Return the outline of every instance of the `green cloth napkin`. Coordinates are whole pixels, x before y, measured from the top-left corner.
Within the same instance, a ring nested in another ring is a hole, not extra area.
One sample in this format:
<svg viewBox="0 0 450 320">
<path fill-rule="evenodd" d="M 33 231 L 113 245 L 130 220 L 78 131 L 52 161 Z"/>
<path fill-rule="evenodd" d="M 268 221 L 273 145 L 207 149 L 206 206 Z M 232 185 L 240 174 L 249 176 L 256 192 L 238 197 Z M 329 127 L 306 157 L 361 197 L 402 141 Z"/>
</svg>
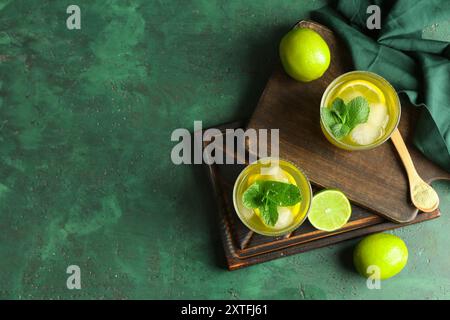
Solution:
<svg viewBox="0 0 450 320">
<path fill-rule="evenodd" d="M 363 0 L 342 0 L 331 6 L 324 7 L 313 13 L 313 19 L 327 26 L 340 36 L 346 43 L 352 56 L 356 70 L 366 70 L 379 74 L 388 80 L 396 89 L 400 93 L 405 93 L 413 104 L 422 107 L 421 115 L 415 128 L 414 143 L 421 152 L 430 159 L 445 169 L 450 173 L 450 42 L 422 39 L 422 30 L 436 27 L 436 24 L 445 23 L 448 27 L 450 19 L 450 0 L 400 0 L 396 1 L 388 0 L 371 1 Z M 366 13 L 368 5 L 377 4 L 381 10 L 381 30 L 369 30 L 366 26 L 366 20 L 371 15 Z"/>
</svg>

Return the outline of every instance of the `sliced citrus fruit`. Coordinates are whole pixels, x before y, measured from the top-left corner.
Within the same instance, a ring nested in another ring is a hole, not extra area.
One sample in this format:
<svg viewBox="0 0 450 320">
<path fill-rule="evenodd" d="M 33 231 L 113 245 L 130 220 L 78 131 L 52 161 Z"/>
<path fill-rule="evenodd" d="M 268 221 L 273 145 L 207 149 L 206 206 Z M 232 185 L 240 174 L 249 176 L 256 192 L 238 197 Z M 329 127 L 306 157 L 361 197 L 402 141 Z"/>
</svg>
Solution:
<svg viewBox="0 0 450 320">
<path fill-rule="evenodd" d="M 362 96 L 367 99 L 369 103 L 376 103 L 385 104 L 386 102 L 385 97 L 383 93 L 377 86 L 370 82 L 365 80 L 353 80 L 346 83 L 342 86 L 337 93 L 337 96 L 344 100 L 347 104 L 351 100 L 358 96 Z"/>
<path fill-rule="evenodd" d="M 340 228 L 347 223 L 351 215 L 351 206 L 349 201 L 345 195 L 341 191 L 333 189 L 327 189 L 329 190 L 324 190 L 318 193 L 313 197 L 310 211 L 308 215 L 308 218 L 311 224 L 317 229 L 324 231 L 334 231 Z"/>
<path fill-rule="evenodd" d="M 269 169 L 263 174 L 260 173 L 251 175 L 248 179 L 247 181 L 247 185 L 249 186 L 255 182 L 257 181 L 264 180 L 269 180 L 276 181 L 293 184 L 297 186 L 297 184 L 293 176 L 284 170 L 278 167 L 274 167 Z"/>
</svg>

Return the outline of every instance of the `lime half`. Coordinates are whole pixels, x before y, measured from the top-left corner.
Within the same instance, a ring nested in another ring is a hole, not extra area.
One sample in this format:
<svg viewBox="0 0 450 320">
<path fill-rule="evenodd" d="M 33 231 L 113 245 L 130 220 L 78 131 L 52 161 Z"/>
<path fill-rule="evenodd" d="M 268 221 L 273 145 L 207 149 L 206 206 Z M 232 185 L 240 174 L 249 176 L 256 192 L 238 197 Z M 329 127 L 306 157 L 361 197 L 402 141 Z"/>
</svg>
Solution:
<svg viewBox="0 0 450 320">
<path fill-rule="evenodd" d="M 338 190 L 330 189 L 329 190 L 325 190 L 318 193 L 313 197 L 311 208 L 308 217 L 311 224 L 316 228 L 323 231 L 334 231 L 340 228 L 347 223 L 351 215 L 351 205 L 345 194 Z"/>
</svg>

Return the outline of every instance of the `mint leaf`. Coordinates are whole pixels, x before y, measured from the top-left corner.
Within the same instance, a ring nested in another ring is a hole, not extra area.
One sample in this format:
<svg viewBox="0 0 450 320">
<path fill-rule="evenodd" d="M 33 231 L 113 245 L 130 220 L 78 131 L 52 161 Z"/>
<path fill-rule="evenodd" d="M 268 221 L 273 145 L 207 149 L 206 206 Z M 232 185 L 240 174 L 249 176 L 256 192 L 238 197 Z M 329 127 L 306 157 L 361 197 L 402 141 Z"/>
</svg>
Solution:
<svg viewBox="0 0 450 320">
<path fill-rule="evenodd" d="M 339 140 L 346 136 L 359 124 L 367 122 L 370 111 L 369 103 L 363 96 L 359 96 L 351 100 L 347 105 L 341 98 L 336 98 L 332 103 L 330 108 L 324 108 L 322 111 L 322 119 L 325 126 L 328 127 L 334 137 Z"/>
<path fill-rule="evenodd" d="M 259 208 L 261 212 L 261 217 L 266 224 L 271 226 L 275 225 L 278 219 L 278 213 L 277 208 L 278 206 L 282 207 L 293 206 L 302 200 L 302 196 L 300 190 L 296 185 L 277 181 L 264 180 L 255 182 L 243 193 L 242 202 L 246 208 L 251 209 Z"/>
<path fill-rule="evenodd" d="M 272 226 L 274 226 L 278 220 L 278 213 L 276 204 L 267 199 L 264 205 L 260 208 L 261 216 L 262 217 L 265 224 Z"/>
<path fill-rule="evenodd" d="M 331 111 L 341 120 L 341 123 L 345 123 L 347 118 L 347 110 L 346 106 L 344 102 L 341 98 L 336 98 L 333 102 L 331 107 Z"/>
<path fill-rule="evenodd" d="M 275 181 L 261 181 L 262 188 L 266 193 L 266 198 L 267 198 L 278 206 L 286 207 L 288 206 L 292 206 L 296 204 L 301 201 L 300 189 L 296 186 L 292 184 Z"/>
<path fill-rule="evenodd" d="M 337 123 L 337 120 L 332 111 L 328 108 L 323 108 L 322 111 L 322 116 L 325 126 L 329 127 L 330 128 L 335 124 Z"/>
<path fill-rule="evenodd" d="M 335 139 L 341 139 L 350 133 L 350 129 L 347 125 L 340 123 L 338 123 L 331 127 L 332 134 L 337 138 Z"/>
<path fill-rule="evenodd" d="M 367 100 L 362 96 L 358 96 L 350 101 L 347 105 L 347 110 L 348 118 L 346 123 L 352 130 L 356 125 L 367 122 L 369 116 L 370 110 L 369 104 Z"/>
<path fill-rule="evenodd" d="M 263 205 L 263 198 L 264 194 L 261 190 L 261 186 L 258 182 L 254 182 L 243 194 L 243 198 L 242 199 L 243 203 L 246 208 L 251 209 L 257 208 Z"/>
</svg>

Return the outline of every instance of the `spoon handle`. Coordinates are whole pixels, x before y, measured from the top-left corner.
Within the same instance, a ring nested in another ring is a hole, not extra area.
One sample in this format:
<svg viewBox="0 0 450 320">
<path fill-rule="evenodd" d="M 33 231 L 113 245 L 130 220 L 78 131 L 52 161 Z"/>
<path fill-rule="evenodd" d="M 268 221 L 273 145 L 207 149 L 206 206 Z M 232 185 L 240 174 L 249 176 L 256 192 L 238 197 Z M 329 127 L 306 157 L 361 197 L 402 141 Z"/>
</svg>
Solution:
<svg viewBox="0 0 450 320">
<path fill-rule="evenodd" d="M 396 128 L 392 134 L 391 139 L 403 163 L 410 181 L 418 176 L 418 174 L 414 166 L 412 159 L 403 139 L 398 129 Z"/>
</svg>

